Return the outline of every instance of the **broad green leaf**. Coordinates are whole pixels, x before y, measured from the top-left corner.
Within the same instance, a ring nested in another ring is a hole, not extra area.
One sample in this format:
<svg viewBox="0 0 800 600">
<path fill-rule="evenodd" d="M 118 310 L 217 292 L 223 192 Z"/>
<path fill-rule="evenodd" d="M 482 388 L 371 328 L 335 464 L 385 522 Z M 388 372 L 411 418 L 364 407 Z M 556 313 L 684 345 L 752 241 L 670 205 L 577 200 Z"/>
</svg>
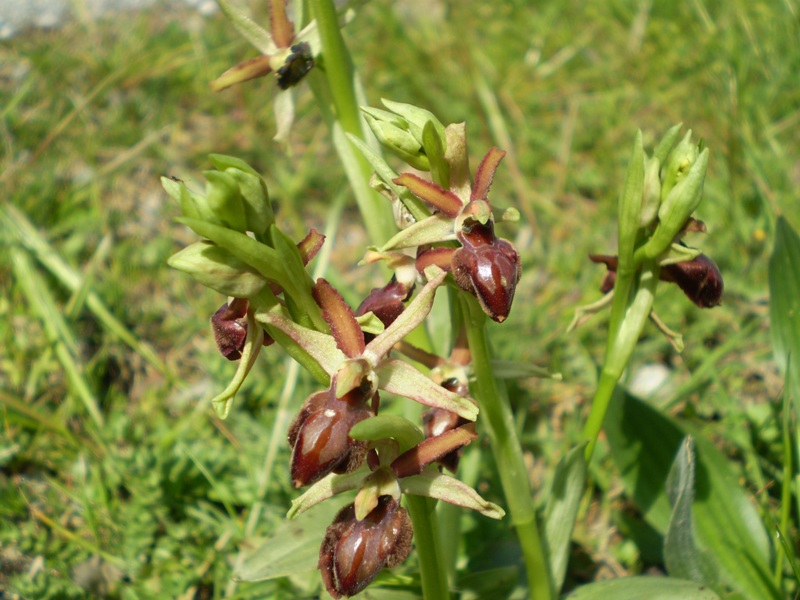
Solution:
<svg viewBox="0 0 800 600">
<path fill-rule="evenodd" d="M 584 457 L 584 444 L 569 451 L 558 464 L 545 511 L 544 537 L 547 548 L 551 580 L 554 590 L 560 590 L 563 583 L 569 558 L 570 543 L 576 515 L 585 489 L 586 473 L 586 465 Z"/>
<path fill-rule="evenodd" d="M 567 596 L 566 600 L 720 600 L 719 596 L 709 588 L 696 582 L 666 577 L 655 577 L 640 576 L 614 579 L 582 586 Z"/>
<path fill-rule="evenodd" d="M 800 238 L 787 221 L 782 216 L 777 221 L 775 246 L 769 262 L 770 314 L 773 348 L 776 361 L 781 372 L 786 378 L 786 392 L 792 397 L 797 411 L 800 412 Z M 787 377 L 787 371 L 791 371 L 791 376 Z M 789 370 L 789 360 L 793 364 Z"/>
<path fill-rule="evenodd" d="M 671 576 L 709 584 L 715 583 L 719 580 L 712 565 L 702 551 L 697 548 L 695 541 L 692 508 L 694 499 L 695 469 L 694 442 L 689 435 L 681 444 L 667 480 L 667 495 L 674 507 L 664 541 L 664 558 L 667 571 Z"/>
<path fill-rule="evenodd" d="M 290 521 L 286 521 L 277 526 L 272 535 L 248 553 L 241 567 L 233 575 L 234 579 L 247 582 L 268 580 L 307 572 L 316 571 L 320 547 L 327 525 L 331 523 L 334 517 L 341 506 L 342 502 L 328 501 Z"/>
<path fill-rule="evenodd" d="M 701 435 L 695 435 L 696 448 L 694 516 L 696 543 L 714 563 L 719 575 L 721 585 L 730 587 L 738 598 L 776 599 L 780 596 L 771 581 L 769 540 L 758 512 L 745 491 L 740 485 L 725 456 Z M 605 420 L 605 429 L 611 448 L 611 454 L 621 473 L 626 490 L 643 513 L 645 519 L 663 534 L 667 531 L 672 511 L 665 490 L 665 484 L 674 458 L 686 433 L 672 420 L 645 403 L 625 393 L 618 387 Z"/>
</svg>

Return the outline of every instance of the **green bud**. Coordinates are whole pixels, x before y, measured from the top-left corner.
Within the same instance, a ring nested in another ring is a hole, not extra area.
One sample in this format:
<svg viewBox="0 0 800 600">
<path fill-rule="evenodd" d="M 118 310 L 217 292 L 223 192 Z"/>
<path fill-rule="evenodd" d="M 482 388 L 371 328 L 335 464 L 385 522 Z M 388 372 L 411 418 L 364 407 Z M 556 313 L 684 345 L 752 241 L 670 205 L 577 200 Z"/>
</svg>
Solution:
<svg viewBox="0 0 800 600">
<path fill-rule="evenodd" d="M 405 162 L 416 169 L 427 171 L 430 169 L 430 164 L 423 150 L 421 141 L 417 140 L 408 130 L 408 123 L 389 112 L 363 106 L 362 110 L 368 124 L 380 143 L 395 154 Z"/>
<path fill-rule="evenodd" d="M 709 152 L 706 147 L 693 162 L 689 170 L 684 174 L 663 200 L 658 210 L 659 224 L 651 238 L 641 250 L 645 257 L 651 259 L 656 258 L 669 248 L 675 238 L 683 229 L 690 217 L 701 201 L 703 193 L 704 180 L 708 162 Z"/>
<path fill-rule="evenodd" d="M 210 209 L 204 197 L 198 194 L 190 192 L 183 181 L 167 177 L 161 177 L 162 185 L 169 195 L 179 203 L 182 215 L 189 218 L 201 220 L 217 224 L 221 224 L 219 220 Z"/>
<path fill-rule="evenodd" d="M 442 143 L 442 147 L 446 149 L 446 138 L 444 125 L 429 111 L 409 104 L 395 102 L 385 99 L 380 100 L 388 110 L 403 118 L 408 124 L 408 130 L 417 141 L 421 144 L 423 143 L 423 132 L 427 121 L 432 123 L 438 136 Z"/>
<path fill-rule="evenodd" d="M 246 230 L 262 235 L 274 221 L 274 212 L 270 200 L 267 185 L 258 172 L 245 162 L 235 157 L 216 154 L 211 154 L 209 158 L 217 169 L 232 177 L 236 182 L 242 197 L 246 221 Z"/>
<path fill-rule="evenodd" d="M 227 296 L 239 298 L 251 298 L 260 292 L 267 283 L 263 277 L 244 263 L 235 258 L 231 253 L 211 242 L 201 241 L 190 245 L 168 259 L 168 263 L 171 267 L 189 274 L 204 285 Z"/>
<path fill-rule="evenodd" d="M 662 203 L 667 197 L 673 188 L 679 181 L 685 177 L 698 157 L 699 151 L 697 145 L 691 142 L 691 137 L 692 131 L 689 130 L 679 144 L 673 149 L 668 158 L 666 164 L 666 168 L 663 179 L 661 195 Z"/>
<path fill-rule="evenodd" d="M 652 224 L 656 219 L 661 201 L 661 184 L 659 175 L 660 167 L 659 161 L 655 156 L 645 160 L 644 181 L 644 185 L 642 195 L 642 202 L 639 227 L 646 227 Z"/>
<path fill-rule="evenodd" d="M 213 170 L 203 171 L 207 180 L 206 187 L 206 203 L 218 220 L 231 229 L 243 232 L 247 230 L 247 226 L 243 199 L 236 179 L 227 173 Z"/>
</svg>

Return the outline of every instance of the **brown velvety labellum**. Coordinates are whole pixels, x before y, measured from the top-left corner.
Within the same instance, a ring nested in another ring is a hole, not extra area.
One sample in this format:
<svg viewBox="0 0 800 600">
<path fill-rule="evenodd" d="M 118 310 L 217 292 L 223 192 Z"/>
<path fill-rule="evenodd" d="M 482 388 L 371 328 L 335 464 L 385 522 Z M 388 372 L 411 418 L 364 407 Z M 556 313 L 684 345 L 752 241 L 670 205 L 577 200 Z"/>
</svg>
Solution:
<svg viewBox="0 0 800 600">
<path fill-rule="evenodd" d="M 244 318 L 248 307 L 248 301 L 244 299 L 233 299 L 230 304 L 226 303 L 219 308 L 210 319 L 212 330 L 218 350 L 227 359 L 233 361 L 240 359 L 247 333 L 247 323 Z"/>
<path fill-rule="evenodd" d="M 341 510 L 327 529 L 320 550 L 318 565 L 326 589 L 336 599 L 357 594 L 369 585 L 385 566 L 394 566 L 405 560 L 410 552 L 413 533 L 413 528 L 406 512 L 392 496 L 381 496 L 377 506 L 361 521 L 356 520 L 354 505 L 350 504 Z"/>
<path fill-rule="evenodd" d="M 716 264 L 707 255 L 701 254 L 692 261 L 681 262 L 663 267 L 660 274 L 660 280 L 676 283 L 690 300 L 702 308 L 710 308 L 720 304 L 724 287 L 722 276 Z"/>
</svg>

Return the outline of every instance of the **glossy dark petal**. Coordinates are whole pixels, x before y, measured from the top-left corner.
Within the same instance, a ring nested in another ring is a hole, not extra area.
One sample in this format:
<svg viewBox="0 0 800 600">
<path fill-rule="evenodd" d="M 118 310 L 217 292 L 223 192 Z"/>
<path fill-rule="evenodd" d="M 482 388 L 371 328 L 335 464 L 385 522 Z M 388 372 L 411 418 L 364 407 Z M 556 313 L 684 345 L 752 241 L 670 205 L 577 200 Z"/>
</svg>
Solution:
<svg viewBox="0 0 800 600">
<path fill-rule="evenodd" d="M 335 383 L 327 390 L 312 394 L 306 401 L 290 428 L 288 438 L 292 450 L 291 471 L 293 485 L 298 488 L 315 482 L 331 472 L 349 472 L 356 469 L 363 462 L 366 452 L 366 444 L 351 439 L 348 434 L 352 426 L 364 419 L 374 415 L 374 410 L 367 405 L 368 399 L 361 390 L 355 389 L 339 399 L 335 397 Z"/>
<path fill-rule="evenodd" d="M 498 238 L 490 244 L 475 247 L 466 245 L 456 251 L 453 258 L 453 274 L 459 287 L 475 296 L 488 316 L 498 322 L 503 322 L 509 314 L 518 282 L 521 275 L 521 266 L 517 252 L 509 242 Z"/>
<path fill-rule="evenodd" d="M 401 314 L 405 307 L 405 302 L 413 291 L 414 287 L 404 285 L 397 281 L 395 277 L 392 277 L 391 281 L 385 286 L 381 288 L 374 288 L 359 306 L 355 313 L 357 317 L 365 314 L 371 311 L 387 328 Z"/>
</svg>

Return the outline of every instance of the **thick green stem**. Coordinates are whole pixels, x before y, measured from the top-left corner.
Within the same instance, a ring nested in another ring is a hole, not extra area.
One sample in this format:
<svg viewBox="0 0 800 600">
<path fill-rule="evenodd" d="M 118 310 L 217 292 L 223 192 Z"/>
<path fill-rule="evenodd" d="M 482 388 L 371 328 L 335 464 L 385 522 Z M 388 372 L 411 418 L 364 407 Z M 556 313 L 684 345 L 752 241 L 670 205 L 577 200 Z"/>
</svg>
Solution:
<svg viewBox="0 0 800 600">
<path fill-rule="evenodd" d="M 480 425 L 487 429 L 511 518 L 519 540 L 526 569 L 531 600 L 548 600 L 553 597 L 549 576 L 547 560 L 537 524 L 531 489 L 520 443 L 516 431 L 513 413 L 504 387 L 495 379 L 491 366 L 491 356 L 485 330 L 485 315 L 475 299 L 469 296 L 462 295 L 468 341 L 472 356 L 475 379 L 474 395 L 478 401 L 480 409 Z"/>
<path fill-rule="evenodd" d="M 334 144 L 341 159 L 358 204 L 366 228 L 373 242 L 380 245 L 390 238 L 396 230 L 390 204 L 367 185 L 373 169 L 363 156 L 352 147 L 344 134 L 350 133 L 364 140 L 361 115 L 357 100 L 354 72 L 350 56 L 340 30 L 336 8 L 332 0 L 310 0 L 310 5 L 319 31 L 322 50 L 323 66 L 327 88 L 326 95 L 314 89 L 323 114 L 331 128 Z M 333 114 L 325 103 L 327 95 L 333 105 Z"/>
<path fill-rule="evenodd" d="M 643 264 L 640 272 L 618 272 L 611 313 L 606 354 L 598 385 L 584 430 L 584 439 L 588 441 L 585 452 L 585 456 L 587 463 L 591 460 L 615 386 L 627 365 L 651 311 L 660 270 L 656 262 L 648 261 Z"/>
<path fill-rule="evenodd" d="M 415 545 L 419 564 L 423 596 L 424 600 L 448 600 L 450 596 L 448 584 L 446 567 L 442 560 L 435 510 L 433 500 L 420 496 L 406 495 L 406 504 L 414 529 Z"/>
</svg>

